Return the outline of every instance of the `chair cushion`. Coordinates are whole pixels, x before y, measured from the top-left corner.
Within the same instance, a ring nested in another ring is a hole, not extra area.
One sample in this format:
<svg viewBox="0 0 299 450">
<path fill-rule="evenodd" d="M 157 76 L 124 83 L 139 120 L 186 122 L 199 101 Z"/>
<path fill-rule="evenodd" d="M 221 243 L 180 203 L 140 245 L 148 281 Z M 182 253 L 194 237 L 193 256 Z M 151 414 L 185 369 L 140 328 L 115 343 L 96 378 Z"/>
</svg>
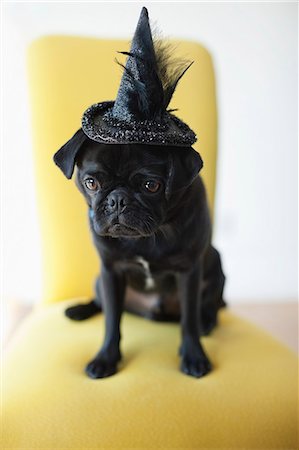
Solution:
<svg viewBox="0 0 299 450">
<path fill-rule="evenodd" d="M 117 374 L 107 379 L 91 380 L 84 373 L 85 364 L 98 352 L 103 335 L 103 315 L 79 323 L 70 321 L 62 313 L 71 302 L 63 302 L 55 305 L 39 307 L 21 326 L 8 350 L 4 367 L 2 410 L 4 430 L 2 448 L 21 449 L 155 448 L 241 449 L 297 449 L 297 357 L 284 346 L 256 327 L 234 316 L 227 309 L 220 312 L 220 325 L 210 336 L 201 339 L 214 367 L 213 372 L 199 380 L 180 373 L 178 351 L 180 336 L 180 325 L 153 322 L 125 313 L 122 322 L 122 349 L 124 360 Z"/>
</svg>

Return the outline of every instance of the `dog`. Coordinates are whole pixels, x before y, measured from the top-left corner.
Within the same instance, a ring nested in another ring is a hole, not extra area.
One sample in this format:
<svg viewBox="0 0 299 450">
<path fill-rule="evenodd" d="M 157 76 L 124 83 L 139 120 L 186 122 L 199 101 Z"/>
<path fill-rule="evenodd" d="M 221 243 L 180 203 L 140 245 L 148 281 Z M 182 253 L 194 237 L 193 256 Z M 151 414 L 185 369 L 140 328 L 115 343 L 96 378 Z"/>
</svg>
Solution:
<svg viewBox="0 0 299 450">
<path fill-rule="evenodd" d="M 102 311 L 105 315 L 105 335 L 103 345 L 95 357 L 86 367 L 86 374 L 93 379 L 115 375 L 121 357 L 120 344 L 120 323 L 125 304 L 125 293 L 130 288 L 143 293 L 158 292 L 158 306 L 150 317 L 157 320 L 181 320 L 180 368 L 183 373 L 198 378 L 210 372 L 212 367 L 200 341 L 200 336 L 209 334 L 217 324 L 217 314 L 219 309 L 224 306 L 223 293 L 225 279 L 219 253 L 211 244 L 211 224 L 204 185 L 199 173 L 203 165 L 200 155 L 191 147 L 127 144 L 112 145 L 95 142 L 87 137 L 81 129 L 54 155 L 54 160 L 67 178 L 71 178 L 76 167 L 76 184 L 88 204 L 90 227 L 94 244 L 101 260 L 101 273 L 96 282 L 96 298 L 86 304 L 72 306 L 65 311 L 68 318 L 75 320 L 84 320 Z M 132 312 L 140 313 L 137 308 L 131 307 Z"/>
</svg>

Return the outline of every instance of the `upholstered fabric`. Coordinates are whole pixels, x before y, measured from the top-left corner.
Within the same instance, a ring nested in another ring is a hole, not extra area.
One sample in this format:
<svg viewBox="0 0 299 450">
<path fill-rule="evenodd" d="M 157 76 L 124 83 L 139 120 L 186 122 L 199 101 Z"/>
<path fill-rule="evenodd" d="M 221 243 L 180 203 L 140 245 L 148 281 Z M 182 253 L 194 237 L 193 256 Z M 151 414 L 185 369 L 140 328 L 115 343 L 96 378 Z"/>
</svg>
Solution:
<svg viewBox="0 0 299 450">
<path fill-rule="evenodd" d="M 202 340 L 214 366 L 214 372 L 201 379 L 195 379 L 179 372 L 179 359 L 177 354 L 180 332 L 178 325 L 157 323 L 125 314 L 122 323 L 122 349 L 124 360 L 119 373 L 107 379 L 91 380 L 84 373 L 85 364 L 92 358 L 98 349 L 103 335 L 103 319 L 101 315 L 81 323 L 72 322 L 63 316 L 64 302 L 54 305 L 41 307 L 27 320 L 19 331 L 10 349 L 5 366 L 3 387 L 4 449 L 47 449 L 156 448 L 231 449 L 296 449 L 297 408 L 297 358 L 288 350 L 263 332 L 226 311 L 221 312 L 221 326 L 210 336 Z"/>
</svg>

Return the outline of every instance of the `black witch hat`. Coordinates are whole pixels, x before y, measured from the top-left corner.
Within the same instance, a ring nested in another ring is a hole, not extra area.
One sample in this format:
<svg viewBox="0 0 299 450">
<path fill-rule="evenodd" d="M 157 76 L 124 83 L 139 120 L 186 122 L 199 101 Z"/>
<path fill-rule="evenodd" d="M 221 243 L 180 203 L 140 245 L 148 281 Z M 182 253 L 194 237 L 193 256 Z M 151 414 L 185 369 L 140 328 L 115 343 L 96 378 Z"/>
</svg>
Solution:
<svg viewBox="0 0 299 450">
<path fill-rule="evenodd" d="M 82 118 L 82 130 L 91 139 L 100 143 L 113 144 L 147 144 L 158 145 L 191 146 L 196 140 L 196 135 L 186 124 L 174 115 L 167 109 L 178 82 L 192 63 L 183 63 L 174 68 L 170 63 L 170 55 L 165 46 L 154 46 L 147 9 L 143 6 L 131 46 L 130 52 L 119 52 L 127 55 L 126 66 L 122 66 L 124 70 L 116 100 L 94 104 L 86 110 Z"/>
</svg>

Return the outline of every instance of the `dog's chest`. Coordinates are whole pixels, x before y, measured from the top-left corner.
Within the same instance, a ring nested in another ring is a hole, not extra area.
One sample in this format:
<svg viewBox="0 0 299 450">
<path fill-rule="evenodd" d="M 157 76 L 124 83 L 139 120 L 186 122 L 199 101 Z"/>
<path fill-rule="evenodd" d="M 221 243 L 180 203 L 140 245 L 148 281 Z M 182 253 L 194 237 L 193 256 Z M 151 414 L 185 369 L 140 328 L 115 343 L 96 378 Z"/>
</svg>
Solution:
<svg viewBox="0 0 299 450">
<path fill-rule="evenodd" d="M 123 271 L 127 274 L 128 278 L 129 285 L 138 289 L 145 290 L 152 290 L 156 288 L 156 283 L 148 261 L 141 256 L 137 255 L 128 259 L 124 259 L 120 260 L 116 263 L 116 267 Z"/>
<path fill-rule="evenodd" d="M 144 271 L 145 283 L 145 288 L 147 289 L 151 289 L 155 287 L 155 282 L 152 274 L 150 268 L 148 261 L 146 261 L 143 257 L 139 256 L 136 256 L 135 258 L 136 262 L 142 266 Z"/>
</svg>

